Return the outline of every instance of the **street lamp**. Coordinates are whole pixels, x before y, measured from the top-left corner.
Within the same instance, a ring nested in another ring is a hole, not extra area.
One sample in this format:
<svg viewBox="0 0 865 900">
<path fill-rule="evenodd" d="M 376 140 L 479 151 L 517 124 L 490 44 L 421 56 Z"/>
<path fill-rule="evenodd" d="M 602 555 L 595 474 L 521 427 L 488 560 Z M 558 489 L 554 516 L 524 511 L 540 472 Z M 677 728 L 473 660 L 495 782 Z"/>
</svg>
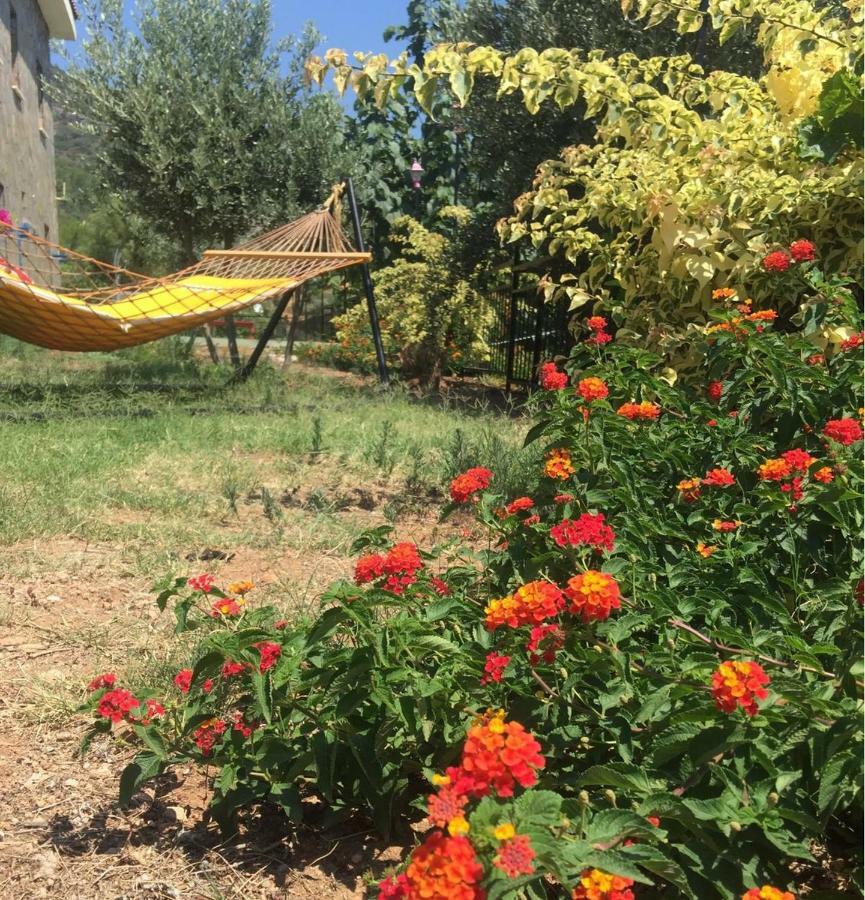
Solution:
<svg viewBox="0 0 865 900">
<path fill-rule="evenodd" d="M 415 159 L 410 167 L 408 171 L 413 189 L 418 190 L 420 189 L 424 170 L 419 161 Z"/>
</svg>

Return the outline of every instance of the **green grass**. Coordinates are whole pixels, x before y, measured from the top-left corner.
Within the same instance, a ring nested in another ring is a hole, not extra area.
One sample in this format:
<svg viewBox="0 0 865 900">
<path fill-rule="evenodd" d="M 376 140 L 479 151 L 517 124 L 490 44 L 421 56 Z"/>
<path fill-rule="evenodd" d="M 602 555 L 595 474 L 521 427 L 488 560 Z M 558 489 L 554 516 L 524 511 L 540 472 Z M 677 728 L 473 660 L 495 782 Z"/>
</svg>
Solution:
<svg viewBox="0 0 865 900">
<path fill-rule="evenodd" d="M 372 484 L 390 486 L 394 516 L 404 505 L 445 490 L 449 478 L 469 465 L 487 465 L 496 472 L 496 485 L 505 491 L 525 480 L 535 458 L 520 448 L 526 422 L 477 405 L 471 408 L 414 400 L 397 387 L 385 393 L 372 383 L 301 369 L 283 373 L 264 365 L 245 386 L 226 387 L 228 371 L 191 359 L 179 339 L 112 355 L 50 354 L 6 339 L 0 340 L 0 418 L 5 439 L 0 444 L 0 544 L 62 536 L 121 544 L 131 571 L 159 570 L 183 548 L 210 545 L 231 529 L 238 544 L 265 547 L 279 542 L 321 550 L 343 548 L 352 540 L 352 525 L 337 516 L 340 494 Z M 312 486 L 319 488 L 314 510 L 297 510 L 279 503 L 284 492 Z"/>
</svg>

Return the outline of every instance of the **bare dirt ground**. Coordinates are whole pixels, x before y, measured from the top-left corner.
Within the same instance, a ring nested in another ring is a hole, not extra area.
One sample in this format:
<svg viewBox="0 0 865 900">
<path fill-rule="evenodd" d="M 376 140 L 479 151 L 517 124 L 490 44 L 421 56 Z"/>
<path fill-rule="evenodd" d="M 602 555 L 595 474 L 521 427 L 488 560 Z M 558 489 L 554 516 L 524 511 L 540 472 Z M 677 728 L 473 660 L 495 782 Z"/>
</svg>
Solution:
<svg viewBox="0 0 865 900">
<path fill-rule="evenodd" d="M 400 858 L 402 848 L 378 844 L 357 824 L 323 834 L 312 826 L 292 831 L 279 820 L 254 819 L 236 840 L 224 844 L 205 814 L 207 785 L 202 773 L 185 767 L 162 779 L 157 788 L 141 791 L 130 810 L 121 810 L 116 802 L 118 774 L 132 751 L 107 740 L 95 743 L 83 758 L 76 753 L 88 721 L 75 710 L 85 696 L 84 683 L 98 671 L 115 670 L 121 678 L 141 660 L 171 664 L 174 640 L 168 614 L 159 616 L 149 590 L 151 578 L 124 570 L 124 547 L 110 543 L 92 544 L 68 538 L 25 543 L 3 551 L 6 558 L 0 578 L 0 658 L 4 675 L 0 685 L 0 898 L 333 898 L 363 897 L 364 884 Z M 350 573 L 351 560 L 339 553 L 293 547 L 291 541 L 259 550 L 239 542 L 246 514 L 242 505 L 239 517 L 225 523 L 218 548 L 192 548 L 190 571 L 213 570 L 220 580 L 252 577 L 268 600 L 287 587 L 306 597 L 332 579 Z M 382 491 L 358 492 L 337 515 L 348 519 L 353 531 L 381 523 Z M 426 542 L 442 536 L 431 513 L 412 512 L 397 524 L 400 538 Z M 283 497 L 283 506 L 303 508 L 311 491 Z M 216 549 L 229 558 L 205 563 L 194 558 Z"/>
</svg>

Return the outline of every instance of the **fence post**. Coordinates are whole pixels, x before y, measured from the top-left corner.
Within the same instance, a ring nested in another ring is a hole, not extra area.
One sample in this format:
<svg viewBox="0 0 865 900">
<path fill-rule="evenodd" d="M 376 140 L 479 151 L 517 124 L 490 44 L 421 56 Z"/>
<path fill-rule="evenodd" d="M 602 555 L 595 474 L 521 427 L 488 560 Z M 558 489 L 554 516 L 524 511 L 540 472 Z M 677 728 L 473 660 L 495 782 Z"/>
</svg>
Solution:
<svg viewBox="0 0 865 900">
<path fill-rule="evenodd" d="M 514 374 L 517 310 L 517 291 L 519 280 L 517 269 L 519 262 L 519 250 L 515 247 L 513 256 L 510 291 L 508 341 L 506 357 L 506 393 L 510 393 Z"/>
<path fill-rule="evenodd" d="M 543 290 L 537 292 L 537 303 L 533 352 L 532 359 L 532 381 L 536 384 L 543 343 L 543 332 L 545 313 L 545 304 Z"/>
</svg>

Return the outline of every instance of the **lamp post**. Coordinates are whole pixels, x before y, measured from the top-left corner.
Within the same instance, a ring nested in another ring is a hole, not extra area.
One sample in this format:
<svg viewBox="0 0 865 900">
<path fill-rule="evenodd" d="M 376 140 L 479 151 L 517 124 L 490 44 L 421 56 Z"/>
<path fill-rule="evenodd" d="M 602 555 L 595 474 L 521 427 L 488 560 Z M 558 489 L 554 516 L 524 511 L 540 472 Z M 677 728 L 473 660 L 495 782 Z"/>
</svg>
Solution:
<svg viewBox="0 0 865 900">
<path fill-rule="evenodd" d="M 420 163 L 417 159 L 414 159 L 408 171 L 413 190 L 419 190 L 422 182 L 422 177 L 425 171 Z"/>
</svg>

